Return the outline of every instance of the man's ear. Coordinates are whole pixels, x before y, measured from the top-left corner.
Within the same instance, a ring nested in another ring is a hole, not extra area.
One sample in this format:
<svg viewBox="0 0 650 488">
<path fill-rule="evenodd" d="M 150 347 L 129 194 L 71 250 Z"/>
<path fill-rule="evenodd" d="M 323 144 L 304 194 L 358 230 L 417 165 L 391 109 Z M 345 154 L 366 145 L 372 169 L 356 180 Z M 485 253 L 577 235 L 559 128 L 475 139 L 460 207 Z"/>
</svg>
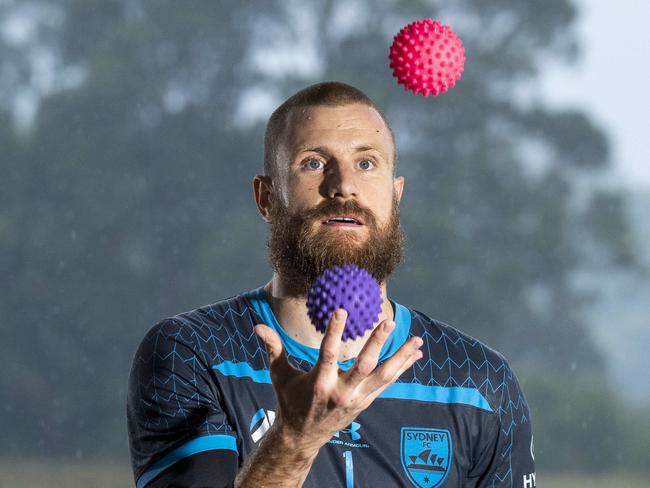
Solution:
<svg viewBox="0 0 650 488">
<path fill-rule="evenodd" d="M 393 182 L 395 194 L 397 198 L 398 203 L 398 205 L 401 200 L 402 195 L 404 186 L 404 176 L 400 176 L 395 178 Z"/>
<path fill-rule="evenodd" d="M 268 223 L 271 221 L 270 214 L 270 207 L 273 195 L 273 191 L 271 179 L 269 176 L 261 175 L 256 175 L 253 179 L 253 188 L 256 205 L 263 219 Z"/>
</svg>

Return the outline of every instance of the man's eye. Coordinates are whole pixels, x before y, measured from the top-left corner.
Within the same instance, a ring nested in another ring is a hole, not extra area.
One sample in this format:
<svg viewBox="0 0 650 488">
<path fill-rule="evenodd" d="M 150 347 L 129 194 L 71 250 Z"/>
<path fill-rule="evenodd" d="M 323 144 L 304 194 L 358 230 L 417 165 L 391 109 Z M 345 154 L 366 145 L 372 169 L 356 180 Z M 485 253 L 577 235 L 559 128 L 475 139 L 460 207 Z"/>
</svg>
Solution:
<svg viewBox="0 0 650 488">
<path fill-rule="evenodd" d="M 368 165 L 374 165 L 375 164 L 373 160 L 367 159 L 359 162 L 359 163 L 363 170 L 364 169 L 370 169 L 370 166 Z"/>
<path fill-rule="evenodd" d="M 307 169 L 314 170 L 323 169 L 320 165 L 325 164 L 321 160 L 317 159 L 308 159 L 303 163 L 303 167 Z M 370 169 L 375 166 L 375 162 L 371 159 L 365 159 L 358 162 L 359 166 L 360 164 L 361 169 L 366 170 Z"/>
<path fill-rule="evenodd" d="M 309 169 L 319 169 L 318 165 L 321 164 L 321 161 L 317 159 L 310 159 L 305 162 L 305 166 Z"/>
</svg>

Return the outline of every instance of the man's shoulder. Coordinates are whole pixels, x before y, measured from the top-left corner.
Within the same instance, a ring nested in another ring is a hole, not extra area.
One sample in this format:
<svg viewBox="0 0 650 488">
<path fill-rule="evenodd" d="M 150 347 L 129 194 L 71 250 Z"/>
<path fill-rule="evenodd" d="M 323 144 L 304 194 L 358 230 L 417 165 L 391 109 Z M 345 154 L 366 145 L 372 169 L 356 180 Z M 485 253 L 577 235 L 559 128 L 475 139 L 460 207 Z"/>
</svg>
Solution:
<svg viewBox="0 0 650 488">
<path fill-rule="evenodd" d="M 142 344 L 153 343 L 181 344 L 188 346 L 194 349 L 207 350 L 223 345 L 230 341 L 240 342 L 250 340 L 254 333 L 253 327 L 258 321 L 258 315 L 251 303 L 250 298 L 252 290 L 247 290 L 212 303 L 162 318 L 149 328 L 142 340 Z"/>
<path fill-rule="evenodd" d="M 456 352 L 462 357 L 467 352 L 471 351 L 480 352 L 480 356 L 496 367 L 506 364 L 507 366 L 508 362 L 504 355 L 481 340 L 474 337 L 455 326 L 438 319 L 433 318 L 418 310 L 411 308 L 412 318 L 412 335 L 418 335 L 417 327 L 421 327 L 421 333 L 426 334 L 432 338 L 435 342 L 443 342 L 449 349 L 451 353 Z"/>
<path fill-rule="evenodd" d="M 411 335 L 423 337 L 424 343 L 422 350 L 427 351 L 426 356 L 422 358 L 419 375 L 426 376 L 418 379 L 438 386 L 467 388 L 479 390 L 495 412 L 501 409 L 506 398 L 516 395 L 519 388 L 516 377 L 505 356 L 482 341 L 443 321 L 430 317 L 424 313 L 412 308 Z"/>
</svg>

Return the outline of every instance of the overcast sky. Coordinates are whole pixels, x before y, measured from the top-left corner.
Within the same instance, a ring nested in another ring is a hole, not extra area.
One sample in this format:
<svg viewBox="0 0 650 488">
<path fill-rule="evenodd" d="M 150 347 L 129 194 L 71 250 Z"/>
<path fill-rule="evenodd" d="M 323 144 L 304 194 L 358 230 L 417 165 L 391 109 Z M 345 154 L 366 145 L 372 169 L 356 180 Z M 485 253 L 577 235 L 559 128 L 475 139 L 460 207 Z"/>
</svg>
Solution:
<svg viewBox="0 0 650 488">
<path fill-rule="evenodd" d="M 550 64 L 544 74 L 542 86 L 550 105 L 578 106 L 588 112 L 596 122 L 608 132 L 612 145 L 612 159 L 622 184 L 650 189 L 650 137 L 648 117 L 650 113 L 650 55 L 650 30 L 647 25 L 650 18 L 650 0 L 573 0 L 581 11 L 575 27 L 583 54 L 578 64 L 574 66 Z"/>
<path fill-rule="evenodd" d="M 647 119 L 650 112 L 650 31 L 647 26 L 650 15 L 650 0 L 573 0 L 580 9 L 580 17 L 575 25 L 583 55 L 576 66 L 559 65 L 546 67 L 541 86 L 550 105 L 577 106 L 589 113 L 595 122 L 606 130 L 612 144 L 612 158 L 620 184 L 650 193 L 650 124 Z M 604 276 L 598 286 L 605 294 L 589 311 L 591 329 L 598 345 L 609 360 L 609 371 L 625 398 L 646 402 L 650 401 L 650 386 L 645 379 L 650 363 L 646 345 L 650 337 L 647 326 L 647 318 L 650 311 L 647 298 L 649 289 L 647 277 L 621 276 Z M 643 249 L 648 249 L 646 236 L 650 231 L 643 216 L 647 214 L 646 208 L 650 196 L 635 202 L 636 213 L 632 213 Z"/>
</svg>

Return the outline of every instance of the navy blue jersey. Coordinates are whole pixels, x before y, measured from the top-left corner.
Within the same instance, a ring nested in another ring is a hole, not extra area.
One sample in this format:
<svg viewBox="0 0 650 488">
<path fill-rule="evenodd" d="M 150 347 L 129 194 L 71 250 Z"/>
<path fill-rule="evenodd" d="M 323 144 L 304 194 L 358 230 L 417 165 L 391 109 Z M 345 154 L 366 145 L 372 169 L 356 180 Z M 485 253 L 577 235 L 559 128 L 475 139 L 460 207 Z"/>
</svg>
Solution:
<svg viewBox="0 0 650 488">
<path fill-rule="evenodd" d="M 535 487 L 535 480 L 530 413 L 515 375 L 502 355 L 454 328 L 391 300 L 396 326 L 380 352 L 379 364 L 391 357 L 410 336 L 421 336 L 423 356 L 385 390 L 346 428 L 336 433 L 319 451 L 303 487 L 382 487 Z M 149 330 L 137 350 L 130 375 L 127 408 L 131 460 L 137 487 L 178 486 L 231 486 L 238 470 L 275 419 L 276 401 L 264 346 L 252 329 L 259 322 L 272 327 L 279 335 L 292 365 L 307 372 L 317 361 L 319 350 L 298 343 L 283 330 L 272 311 L 262 286 L 213 304 L 162 320 Z M 355 358 L 338 364 L 343 370 L 349 369 Z"/>
</svg>

